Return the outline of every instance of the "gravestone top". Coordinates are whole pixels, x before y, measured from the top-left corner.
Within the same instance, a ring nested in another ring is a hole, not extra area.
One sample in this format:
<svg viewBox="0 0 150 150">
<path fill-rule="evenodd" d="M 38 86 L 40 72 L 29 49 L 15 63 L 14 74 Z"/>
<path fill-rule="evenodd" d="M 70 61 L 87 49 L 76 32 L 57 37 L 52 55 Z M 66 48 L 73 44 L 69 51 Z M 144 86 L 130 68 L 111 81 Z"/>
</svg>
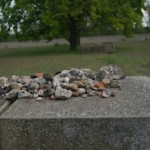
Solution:
<svg viewBox="0 0 150 150">
<path fill-rule="evenodd" d="M 122 81 L 122 90 L 118 90 L 114 89 L 116 93 L 116 97 L 102 98 L 98 97 L 94 97 L 80 98 L 81 97 L 76 98 L 72 98 L 69 100 L 62 101 L 52 100 L 46 99 L 41 101 L 37 101 L 33 99 L 23 99 L 17 100 L 1 115 L 0 119 L 5 119 L 9 118 L 16 119 L 33 119 L 33 118 L 37 119 L 48 118 L 46 119 L 67 118 L 119 118 L 150 117 L 150 78 L 145 76 L 130 76 L 132 77 L 127 77 L 123 80 Z"/>
</svg>

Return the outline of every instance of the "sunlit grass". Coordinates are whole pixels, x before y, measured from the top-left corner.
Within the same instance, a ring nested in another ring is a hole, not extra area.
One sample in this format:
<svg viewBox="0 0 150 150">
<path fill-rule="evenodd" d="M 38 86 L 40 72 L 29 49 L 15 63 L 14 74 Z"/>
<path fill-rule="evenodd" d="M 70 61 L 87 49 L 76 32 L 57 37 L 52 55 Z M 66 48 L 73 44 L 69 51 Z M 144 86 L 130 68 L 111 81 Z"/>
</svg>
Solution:
<svg viewBox="0 0 150 150">
<path fill-rule="evenodd" d="M 81 50 L 79 50 L 75 52 L 69 50 L 69 46 L 66 45 L 47 47 L 21 48 L 13 49 L 8 49 L 0 50 L 0 76 L 9 76 L 14 74 L 21 75 L 28 75 L 32 74 L 36 72 L 45 72 L 53 75 L 56 72 L 65 69 L 74 67 L 81 68 L 90 68 L 96 71 L 98 71 L 101 66 L 109 64 L 117 64 L 121 66 L 124 70 L 126 75 L 146 75 L 150 76 L 150 41 L 143 41 L 139 42 L 121 42 L 116 44 L 116 52 L 113 54 L 82 54 Z"/>
</svg>

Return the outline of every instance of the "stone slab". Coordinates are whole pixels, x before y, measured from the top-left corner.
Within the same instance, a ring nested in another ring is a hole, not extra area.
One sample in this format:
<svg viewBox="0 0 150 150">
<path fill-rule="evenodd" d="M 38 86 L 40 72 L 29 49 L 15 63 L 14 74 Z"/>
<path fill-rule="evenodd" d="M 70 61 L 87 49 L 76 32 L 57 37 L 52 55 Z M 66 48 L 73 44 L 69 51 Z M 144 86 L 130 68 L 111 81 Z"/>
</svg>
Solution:
<svg viewBox="0 0 150 150">
<path fill-rule="evenodd" d="M 108 43 L 104 43 L 98 44 L 100 43 L 96 44 L 89 44 L 85 46 L 83 46 L 82 50 L 83 54 L 87 54 L 102 53 L 106 53 L 110 54 L 115 52 L 115 44 L 110 42 Z"/>
<path fill-rule="evenodd" d="M 117 90 L 115 98 L 102 99 L 97 97 L 89 97 L 85 99 L 81 98 L 74 98 L 64 101 L 57 101 L 45 100 L 38 102 L 32 99 L 24 99 L 15 101 L 0 117 L 0 149 L 5 150 L 38 150 L 45 150 L 49 149 L 54 150 L 81 150 L 113 150 L 111 149 L 120 150 L 136 150 L 134 149 L 143 150 L 149 150 L 150 146 L 150 77 L 128 77 L 122 81 L 122 90 Z"/>
<path fill-rule="evenodd" d="M 5 102 L 5 99 L 4 98 L 0 96 L 0 106 L 4 104 L 3 103 Z"/>
<path fill-rule="evenodd" d="M 15 118 L 13 119 L 20 118 L 28 118 L 26 119 L 33 118 L 92 118 L 90 117 L 99 118 L 116 118 L 139 117 L 150 117 L 150 78 L 148 77 L 125 77 L 127 78 L 122 81 L 122 90 L 116 90 L 114 89 L 116 93 L 116 97 L 108 98 L 106 99 L 97 97 L 77 98 L 72 98 L 68 100 L 62 101 L 54 101 L 46 99 L 42 101 L 37 101 L 33 99 L 23 99 L 15 101 L 11 106 L 1 117 L 2 118 Z"/>
</svg>

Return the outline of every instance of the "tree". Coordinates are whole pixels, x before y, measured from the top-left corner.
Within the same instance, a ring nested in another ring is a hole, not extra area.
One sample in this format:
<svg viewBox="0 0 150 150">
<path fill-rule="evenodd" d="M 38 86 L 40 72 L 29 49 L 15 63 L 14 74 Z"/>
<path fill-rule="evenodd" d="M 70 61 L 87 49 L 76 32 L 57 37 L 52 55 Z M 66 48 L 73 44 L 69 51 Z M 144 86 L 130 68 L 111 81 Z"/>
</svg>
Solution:
<svg viewBox="0 0 150 150">
<path fill-rule="evenodd" d="M 150 1 L 148 0 L 147 0 L 146 5 L 146 11 L 148 15 L 147 22 L 146 22 L 148 29 L 150 26 Z"/>
<path fill-rule="evenodd" d="M 123 32 L 124 34 L 128 36 L 132 34 L 135 27 L 141 27 L 142 14 L 141 10 L 144 6 L 144 0 L 85 0 L 87 1 L 81 0 L 42 0 L 44 1 L 36 0 L 1 0 L 1 4 L 0 7 L 2 15 L 0 22 L 2 25 L 6 27 L 8 31 L 12 30 L 15 34 L 17 39 L 24 40 L 33 40 L 38 39 L 41 37 L 45 38 L 50 39 L 58 37 L 64 37 L 70 42 L 70 46 L 71 50 L 75 50 L 80 42 L 80 32 L 83 30 L 95 30 L 96 28 L 100 28 L 106 26 L 112 27 Z"/>
</svg>

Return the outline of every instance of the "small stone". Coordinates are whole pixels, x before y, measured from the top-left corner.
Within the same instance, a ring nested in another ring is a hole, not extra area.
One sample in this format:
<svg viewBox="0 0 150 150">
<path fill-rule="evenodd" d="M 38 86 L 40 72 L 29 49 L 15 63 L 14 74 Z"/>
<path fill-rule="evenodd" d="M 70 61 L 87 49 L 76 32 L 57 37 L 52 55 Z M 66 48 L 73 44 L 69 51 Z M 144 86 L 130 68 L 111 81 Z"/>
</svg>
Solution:
<svg viewBox="0 0 150 150">
<path fill-rule="evenodd" d="M 52 95 L 54 95 L 56 91 L 54 88 L 49 89 L 51 90 Z"/>
<path fill-rule="evenodd" d="M 18 82 L 19 76 L 14 75 L 9 79 L 10 81 L 11 82 Z"/>
<path fill-rule="evenodd" d="M 111 87 L 114 88 L 120 88 L 121 86 L 121 81 L 119 80 L 112 80 L 111 83 Z"/>
<path fill-rule="evenodd" d="M 113 78 L 113 66 L 111 65 L 107 65 L 109 66 L 104 66 L 100 69 L 98 73 L 97 72 L 96 80 L 101 81 L 104 79 L 107 79 L 112 80 Z"/>
<path fill-rule="evenodd" d="M 65 77 L 64 80 L 65 83 L 69 83 L 70 79 L 69 77 Z"/>
<path fill-rule="evenodd" d="M 112 65 L 113 69 L 113 79 L 118 79 L 116 80 L 124 78 L 125 76 L 123 69 L 117 65 Z"/>
<path fill-rule="evenodd" d="M 46 84 L 43 83 L 39 85 L 39 89 L 43 89 L 42 90 L 46 88 Z"/>
<path fill-rule="evenodd" d="M 53 77 L 53 83 L 52 81 L 53 88 L 56 88 L 54 89 L 59 88 L 60 88 L 60 84 L 59 79 L 60 79 L 58 75 L 57 75 Z"/>
<path fill-rule="evenodd" d="M 96 92 L 94 90 L 88 89 L 86 90 L 88 91 L 86 91 L 89 97 L 90 96 L 94 96 Z"/>
<path fill-rule="evenodd" d="M 49 74 L 45 73 L 44 72 L 43 78 L 47 81 L 52 81 L 53 80 L 51 76 Z"/>
<path fill-rule="evenodd" d="M 69 90 L 73 91 L 77 91 L 78 90 L 78 86 L 76 84 L 72 83 L 68 84 L 66 84 L 65 87 Z"/>
<path fill-rule="evenodd" d="M 72 92 L 69 90 L 64 89 L 60 88 L 59 88 L 55 90 L 57 91 L 55 93 L 56 99 L 60 100 L 64 100 L 68 99 L 72 96 Z"/>
<path fill-rule="evenodd" d="M 54 95 L 56 90 L 52 88 L 50 89 L 45 89 L 44 92 L 44 96 L 47 97 L 51 97 L 49 96 Z"/>
<path fill-rule="evenodd" d="M 16 83 L 14 82 L 9 84 L 9 88 L 12 90 L 16 89 L 20 90 L 23 86 L 22 84 Z"/>
<path fill-rule="evenodd" d="M 103 83 L 105 87 L 110 86 L 110 82 L 111 83 L 109 79 L 103 79 L 102 82 Z"/>
<path fill-rule="evenodd" d="M 38 90 L 37 92 L 38 96 L 43 97 L 44 95 L 44 91 L 42 90 Z"/>
<path fill-rule="evenodd" d="M 75 76 L 76 77 L 80 75 L 80 70 L 78 69 L 71 69 L 69 73 L 72 75 L 70 76 Z"/>
<path fill-rule="evenodd" d="M 88 94 L 84 94 L 80 97 L 85 98 L 89 95 Z"/>
<path fill-rule="evenodd" d="M 52 87 L 52 82 L 49 82 L 45 84 L 45 89 L 51 89 Z"/>
<path fill-rule="evenodd" d="M 1 77 L 0 80 L 0 87 L 3 88 L 7 86 L 8 80 L 6 77 Z"/>
<path fill-rule="evenodd" d="M 19 92 L 18 90 L 18 97 L 19 99 L 23 98 L 27 98 L 31 97 L 30 93 L 28 93 L 28 92 L 24 90 L 20 90 Z"/>
<path fill-rule="evenodd" d="M 73 93 L 72 96 L 77 97 L 79 97 L 81 94 L 77 91 L 73 92 L 71 93 Z"/>
<path fill-rule="evenodd" d="M 33 76 L 36 78 L 43 78 L 44 74 L 45 73 L 35 73 Z"/>
<path fill-rule="evenodd" d="M 117 95 L 113 92 L 112 91 L 110 96 L 112 97 L 115 97 Z"/>
<path fill-rule="evenodd" d="M 44 99 L 42 97 L 38 97 L 37 99 L 36 97 L 36 101 L 42 101 Z"/>
<path fill-rule="evenodd" d="M 78 88 L 85 88 L 85 85 L 83 81 L 74 81 L 72 82 L 78 86 Z"/>
<path fill-rule="evenodd" d="M 37 78 L 33 80 L 37 80 L 35 81 L 40 84 L 45 84 L 46 82 L 47 81 L 43 78 Z"/>
<path fill-rule="evenodd" d="M 52 96 L 50 96 L 51 101 L 52 100 L 56 100 L 56 98 L 53 94 Z"/>
<path fill-rule="evenodd" d="M 12 102 L 16 100 L 18 97 L 18 90 L 14 89 L 15 90 L 11 90 L 8 94 L 7 92 L 6 97 L 7 100 L 11 100 Z"/>
<path fill-rule="evenodd" d="M 103 83 L 102 82 L 98 82 L 95 84 L 95 88 L 96 87 L 100 90 L 105 90 L 105 87 Z"/>
<path fill-rule="evenodd" d="M 31 80 L 30 76 L 21 76 L 23 77 L 19 77 L 17 81 L 19 83 L 28 85 L 31 81 L 32 79 Z"/>
<path fill-rule="evenodd" d="M 119 66 L 115 65 L 109 65 L 107 66 L 103 66 L 98 72 L 96 76 L 96 80 L 98 81 L 102 81 L 103 79 L 107 79 L 111 80 L 118 79 L 116 80 L 124 78 L 125 76 L 123 71 Z"/>
<path fill-rule="evenodd" d="M 83 88 L 79 88 L 78 91 L 80 94 L 81 95 L 85 94 L 86 92 L 87 91 Z"/>
<path fill-rule="evenodd" d="M 5 95 L 7 92 L 5 89 L 0 88 L 0 96 Z"/>
<path fill-rule="evenodd" d="M 37 92 L 37 90 L 29 90 L 28 92 L 31 94 L 36 94 Z"/>
<path fill-rule="evenodd" d="M 33 90 L 38 90 L 39 88 L 39 84 L 35 82 L 31 81 L 33 82 L 30 82 L 29 86 L 28 84 L 28 91 Z"/>
<path fill-rule="evenodd" d="M 63 77 L 65 78 L 60 77 L 59 80 L 60 83 L 68 83 L 68 85 L 70 80 L 69 77 Z"/>
<path fill-rule="evenodd" d="M 101 97 L 104 98 L 108 98 L 109 97 L 106 92 L 107 91 L 103 91 L 101 94 Z"/>
<path fill-rule="evenodd" d="M 94 86 L 95 83 L 94 80 L 90 79 L 86 79 L 88 80 L 84 80 L 84 81 L 86 88 L 87 89 L 91 89 L 96 90 L 96 88 Z"/>
<path fill-rule="evenodd" d="M 70 78 L 70 83 L 74 83 L 74 81 L 82 81 L 80 77 L 76 77 L 72 76 Z"/>
<path fill-rule="evenodd" d="M 33 98 L 38 98 L 38 94 L 33 94 Z"/>
<path fill-rule="evenodd" d="M 97 96 L 101 96 L 102 92 L 100 91 L 96 91 L 95 95 Z"/>
<path fill-rule="evenodd" d="M 80 96 L 84 94 L 85 94 L 86 90 L 83 88 L 79 88 L 78 91 L 73 92 L 73 96 L 76 97 Z"/>
<path fill-rule="evenodd" d="M 83 73 L 86 77 L 94 80 L 95 79 L 95 75 L 94 71 L 93 71 L 90 69 L 86 68 L 81 70 L 80 71 L 83 76 Z"/>
<path fill-rule="evenodd" d="M 60 74 L 68 75 L 70 70 L 64 70 L 62 71 L 55 74 L 57 74 L 62 73 Z"/>
</svg>

